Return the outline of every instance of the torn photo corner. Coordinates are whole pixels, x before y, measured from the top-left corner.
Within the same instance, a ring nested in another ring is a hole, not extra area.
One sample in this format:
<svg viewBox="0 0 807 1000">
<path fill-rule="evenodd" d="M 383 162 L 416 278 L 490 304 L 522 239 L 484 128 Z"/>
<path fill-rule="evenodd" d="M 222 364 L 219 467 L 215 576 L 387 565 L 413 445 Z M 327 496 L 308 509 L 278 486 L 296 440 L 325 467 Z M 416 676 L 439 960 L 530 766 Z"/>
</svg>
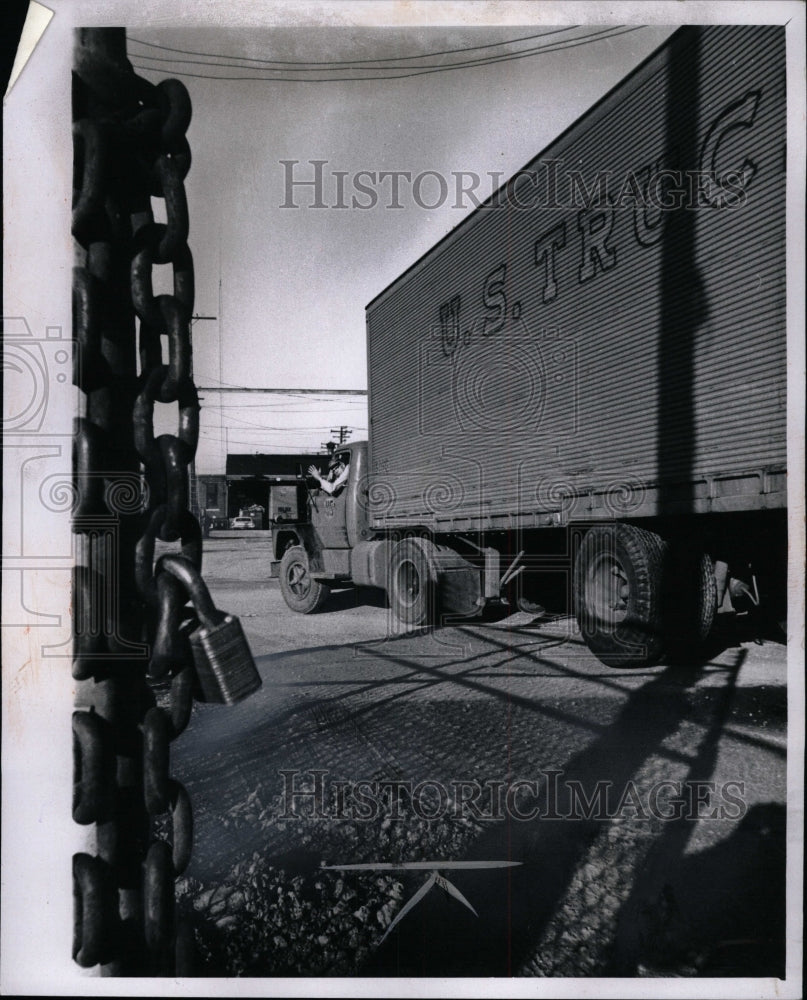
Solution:
<svg viewBox="0 0 807 1000">
<path fill-rule="evenodd" d="M 4 77 L 7 81 L 4 95 L 7 97 L 20 74 L 24 69 L 53 16 L 53 11 L 36 0 L 30 2 L 10 4 L 11 12 L 7 14 L 9 22 L 18 19 L 21 23 L 21 29 L 17 41 L 13 30 L 7 42 L 12 44 L 16 40 L 16 48 L 7 73 Z M 4 75 L 7 68 L 4 64 Z"/>
</svg>

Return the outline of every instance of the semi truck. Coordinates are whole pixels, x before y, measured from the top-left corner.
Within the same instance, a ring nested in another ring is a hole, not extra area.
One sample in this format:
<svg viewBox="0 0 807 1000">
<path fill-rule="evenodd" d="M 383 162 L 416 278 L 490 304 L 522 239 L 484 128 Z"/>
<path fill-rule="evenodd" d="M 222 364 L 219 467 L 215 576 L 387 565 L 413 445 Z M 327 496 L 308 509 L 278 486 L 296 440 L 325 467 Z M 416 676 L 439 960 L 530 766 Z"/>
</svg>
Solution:
<svg viewBox="0 0 807 1000">
<path fill-rule="evenodd" d="M 369 440 L 339 447 L 350 468 L 346 486 L 331 495 L 300 476 L 295 517 L 273 527 L 273 565 L 287 606 L 306 614 L 321 608 L 332 586 L 381 587 L 398 619 L 413 627 L 464 622 L 497 607 L 535 611 L 561 599 L 574 613 L 584 642 L 606 664 L 620 667 L 654 663 L 676 645 L 703 642 L 720 611 L 744 612 L 782 597 L 786 568 L 785 38 L 782 27 L 712 26 L 682 28 L 366 306 Z"/>
</svg>

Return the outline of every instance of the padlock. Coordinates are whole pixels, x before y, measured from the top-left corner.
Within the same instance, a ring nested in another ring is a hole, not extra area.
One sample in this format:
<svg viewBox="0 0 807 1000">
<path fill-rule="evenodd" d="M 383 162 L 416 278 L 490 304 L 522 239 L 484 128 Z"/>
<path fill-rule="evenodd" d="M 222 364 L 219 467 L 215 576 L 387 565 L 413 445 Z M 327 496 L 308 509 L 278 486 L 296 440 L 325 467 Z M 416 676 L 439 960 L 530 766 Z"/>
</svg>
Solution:
<svg viewBox="0 0 807 1000">
<path fill-rule="evenodd" d="M 218 624 L 204 623 L 189 636 L 199 683 L 206 701 L 232 704 L 246 698 L 261 686 L 261 680 L 240 622 L 236 617 L 226 614 Z"/>
<path fill-rule="evenodd" d="M 165 570 L 178 578 L 186 588 L 200 621 L 199 626 L 189 636 L 199 688 L 205 702 L 232 704 L 241 701 L 257 690 L 262 683 L 244 632 L 238 619 L 217 609 L 199 572 L 190 560 L 182 556 L 162 556 L 155 569 L 155 574 Z"/>
</svg>

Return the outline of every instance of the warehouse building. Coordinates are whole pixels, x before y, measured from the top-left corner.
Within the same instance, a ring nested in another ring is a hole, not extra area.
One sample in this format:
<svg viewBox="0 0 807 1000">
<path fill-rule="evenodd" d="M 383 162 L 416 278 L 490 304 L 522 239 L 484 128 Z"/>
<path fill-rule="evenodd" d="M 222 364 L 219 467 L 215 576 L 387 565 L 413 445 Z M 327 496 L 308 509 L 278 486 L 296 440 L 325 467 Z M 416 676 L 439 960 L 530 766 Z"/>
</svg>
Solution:
<svg viewBox="0 0 807 1000">
<path fill-rule="evenodd" d="M 321 453 L 301 453 L 297 454 L 233 454 L 226 457 L 225 475 L 216 474 L 196 476 L 200 517 L 207 516 L 212 522 L 211 526 L 219 528 L 227 527 L 231 518 L 243 514 L 250 515 L 256 528 L 270 528 L 272 520 L 291 520 L 296 518 L 296 492 L 293 482 L 313 463 L 324 469 L 324 462 L 327 456 Z"/>
</svg>

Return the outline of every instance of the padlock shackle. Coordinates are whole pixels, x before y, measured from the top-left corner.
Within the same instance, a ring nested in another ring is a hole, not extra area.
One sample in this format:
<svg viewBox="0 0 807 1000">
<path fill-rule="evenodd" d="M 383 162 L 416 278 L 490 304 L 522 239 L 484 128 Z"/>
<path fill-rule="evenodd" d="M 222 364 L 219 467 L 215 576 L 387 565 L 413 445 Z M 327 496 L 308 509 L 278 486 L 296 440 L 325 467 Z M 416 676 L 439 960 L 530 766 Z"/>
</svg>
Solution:
<svg viewBox="0 0 807 1000">
<path fill-rule="evenodd" d="M 162 571 L 169 572 L 181 582 L 188 592 L 191 601 L 203 625 L 214 629 L 224 615 L 215 606 L 211 596 L 198 568 L 187 557 L 180 555 L 167 554 L 160 557 L 155 567 L 155 577 Z"/>
</svg>

